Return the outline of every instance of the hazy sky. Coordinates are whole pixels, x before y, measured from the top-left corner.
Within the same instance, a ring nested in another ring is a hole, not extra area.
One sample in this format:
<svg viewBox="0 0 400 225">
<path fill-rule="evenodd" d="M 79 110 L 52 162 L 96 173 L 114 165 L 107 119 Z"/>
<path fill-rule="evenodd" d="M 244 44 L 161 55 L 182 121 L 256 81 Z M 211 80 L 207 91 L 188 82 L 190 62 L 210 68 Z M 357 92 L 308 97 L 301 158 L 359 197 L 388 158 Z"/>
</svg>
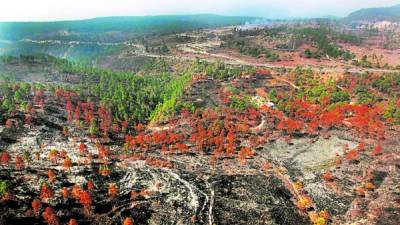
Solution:
<svg viewBox="0 0 400 225">
<path fill-rule="evenodd" d="M 43 20 L 57 20 L 89 18 L 107 16 L 123 16 L 146 15 L 175 14 L 185 14 L 208 13 L 227 15 L 239 15 L 260 16 L 270 18 L 303 17 L 312 17 L 332 15 L 337 16 L 344 16 L 353 11 L 362 8 L 388 6 L 400 4 L 400 0 L 291 0 L 1 0 L 0 5 L 0 21 L 20 21 Z"/>
</svg>

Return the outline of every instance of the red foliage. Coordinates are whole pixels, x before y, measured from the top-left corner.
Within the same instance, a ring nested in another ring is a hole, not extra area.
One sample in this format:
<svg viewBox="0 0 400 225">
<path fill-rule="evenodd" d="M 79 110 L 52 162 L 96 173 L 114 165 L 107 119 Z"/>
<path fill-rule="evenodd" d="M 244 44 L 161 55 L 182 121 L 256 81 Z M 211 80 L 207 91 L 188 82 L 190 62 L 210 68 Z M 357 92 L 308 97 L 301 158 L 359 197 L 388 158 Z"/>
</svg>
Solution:
<svg viewBox="0 0 400 225">
<path fill-rule="evenodd" d="M 68 225 L 78 225 L 77 221 L 74 219 L 70 219 L 70 222 L 69 220 Z"/>
<path fill-rule="evenodd" d="M 227 135 L 227 140 L 228 144 L 227 142 L 226 154 L 229 155 L 233 155 L 235 152 L 235 135 L 233 131 L 234 130 L 229 130 L 229 131 Z"/>
<path fill-rule="evenodd" d="M 123 222 L 123 225 L 133 225 L 133 221 L 132 218 L 128 217 L 129 218 L 125 218 Z"/>
<path fill-rule="evenodd" d="M 139 123 L 136 127 L 137 132 L 142 132 L 144 129 L 145 128 L 143 124 Z"/>
<path fill-rule="evenodd" d="M 357 81 L 353 79 L 349 81 L 351 82 L 350 83 L 348 89 L 350 94 L 353 94 L 353 91 L 357 84 Z"/>
<path fill-rule="evenodd" d="M 109 197 L 113 199 L 114 198 L 118 195 L 118 189 L 115 183 L 111 183 L 110 185 L 109 183 L 108 193 Z"/>
<path fill-rule="evenodd" d="M 182 153 L 188 152 L 188 146 L 186 144 L 180 143 L 176 143 L 176 148 Z"/>
<path fill-rule="evenodd" d="M 354 161 L 358 159 L 358 151 L 356 147 L 355 149 L 353 149 L 347 153 L 345 157 L 346 159 L 346 160 L 350 161 Z"/>
<path fill-rule="evenodd" d="M 100 145 L 98 148 L 98 158 L 100 159 L 104 159 L 108 157 L 109 156 L 109 152 L 104 145 Z"/>
<path fill-rule="evenodd" d="M 359 152 L 363 152 L 365 149 L 365 144 L 364 143 L 360 143 L 357 147 L 357 149 Z"/>
<path fill-rule="evenodd" d="M 304 123 L 302 121 L 298 121 L 287 118 L 283 120 L 277 125 L 277 129 L 282 130 L 284 130 L 288 132 L 288 133 L 292 133 L 296 131 L 300 131 L 304 126 Z"/>
<path fill-rule="evenodd" d="M 371 182 L 367 182 L 364 186 L 366 190 L 368 190 L 372 191 L 376 189 L 376 185 Z"/>
<path fill-rule="evenodd" d="M 56 176 L 52 170 L 48 170 L 47 173 L 48 178 L 49 182 L 53 183 L 55 180 Z"/>
<path fill-rule="evenodd" d="M 347 119 L 347 122 L 360 133 L 361 136 L 367 136 L 371 138 L 376 138 L 380 140 L 384 139 L 385 131 L 385 125 L 381 120 L 381 116 L 385 110 L 382 105 L 377 105 L 373 107 L 370 107 L 366 105 L 359 106 L 347 106 L 346 108 L 349 114 L 353 115 Z"/>
<path fill-rule="evenodd" d="M 109 112 L 105 109 L 101 107 L 99 107 L 98 112 L 99 118 L 101 118 L 100 125 L 100 129 L 103 133 L 103 136 L 107 137 L 108 135 L 108 133 L 112 124 L 113 119 L 111 113 Z"/>
<path fill-rule="evenodd" d="M 317 134 L 318 130 L 318 125 L 319 127 L 318 121 L 313 120 L 307 124 L 307 128 L 308 128 L 307 132 L 311 134 Z"/>
<path fill-rule="evenodd" d="M 154 167 L 163 168 L 173 168 L 173 165 L 171 161 L 164 160 L 151 157 L 147 157 L 145 161 L 146 163 L 146 164 L 150 165 Z"/>
<path fill-rule="evenodd" d="M 46 208 L 43 214 L 43 218 L 46 220 L 49 225 L 59 225 L 59 221 L 55 213 L 53 208 L 49 207 L 46 207 Z"/>
<path fill-rule="evenodd" d="M 325 172 L 322 176 L 325 181 L 329 181 L 328 182 L 333 180 L 333 174 L 332 173 L 328 171 L 329 172 Z"/>
<path fill-rule="evenodd" d="M 245 160 L 250 157 L 253 157 L 254 156 L 254 152 L 251 149 L 244 147 L 239 151 L 237 158 L 238 160 L 241 164 L 244 164 Z"/>
<path fill-rule="evenodd" d="M 65 158 L 64 161 L 64 168 L 69 171 L 70 171 L 70 169 L 72 166 L 72 162 L 69 158 Z"/>
<path fill-rule="evenodd" d="M 10 160 L 10 156 L 7 151 L 4 151 L 1 153 L 0 160 L 1 165 L 8 165 Z"/>
<path fill-rule="evenodd" d="M 145 189 L 146 188 L 142 188 L 139 194 L 141 194 L 139 195 L 145 198 L 150 195 L 150 191 Z"/>
<path fill-rule="evenodd" d="M 265 90 L 264 88 L 256 88 L 256 92 L 258 96 L 265 97 L 269 96 L 268 95 L 268 94 Z"/>
<path fill-rule="evenodd" d="M 42 205 L 40 201 L 36 199 L 34 200 L 33 200 L 31 204 L 34 214 L 38 215 L 40 211 L 41 205 Z"/>
<path fill-rule="evenodd" d="M 40 89 L 36 91 L 35 94 L 34 98 L 34 102 L 39 105 L 39 107 L 43 108 L 44 106 L 45 101 L 44 98 L 44 91 L 41 89 Z"/>
<path fill-rule="evenodd" d="M 56 88 L 55 93 L 54 93 L 56 97 L 60 98 L 60 97 L 64 96 L 64 89 L 60 88 Z"/>
<path fill-rule="evenodd" d="M 321 126 L 327 129 L 335 125 L 338 125 L 343 122 L 344 118 L 343 112 L 341 108 L 335 108 L 335 109 L 330 111 L 324 112 L 320 115 L 320 122 Z"/>
<path fill-rule="evenodd" d="M 92 199 L 90 193 L 87 191 L 81 191 L 79 198 L 80 196 L 80 202 L 86 209 L 90 209 L 90 208 L 92 204 Z"/>
<path fill-rule="evenodd" d="M 99 173 L 103 176 L 108 176 L 111 172 L 111 171 L 108 166 L 101 166 L 99 169 Z"/>
<path fill-rule="evenodd" d="M 181 109 L 181 111 L 180 112 L 183 118 L 189 118 L 190 116 L 190 112 L 186 109 Z"/>
<path fill-rule="evenodd" d="M 80 117 L 80 112 L 81 112 L 80 108 L 80 104 L 79 101 L 74 111 L 74 119 L 77 123 L 78 124 Z"/>
<path fill-rule="evenodd" d="M 24 161 L 22 157 L 20 156 L 16 156 L 15 161 L 15 166 L 16 170 L 21 170 L 24 166 Z"/>
<path fill-rule="evenodd" d="M 300 210 L 304 211 L 311 207 L 312 205 L 312 199 L 308 196 L 304 195 L 302 196 L 298 199 L 297 206 Z"/>
<path fill-rule="evenodd" d="M 258 69 L 257 71 L 256 69 L 255 75 L 262 76 L 267 76 L 271 75 L 271 72 L 268 70 L 262 69 Z"/>
<path fill-rule="evenodd" d="M 85 144 L 82 142 L 83 143 L 80 143 L 79 147 L 79 151 L 82 155 L 83 154 L 85 153 L 87 148 Z"/>
<path fill-rule="evenodd" d="M 163 144 L 161 148 L 161 152 L 164 156 L 167 152 L 167 148 L 165 144 Z"/>
<path fill-rule="evenodd" d="M 129 122 L 126 120 L 121 123 L 122 128 L 122 132 L 125 133 L 126 133 L 127 129 L 129 125 Z"/>
<path fill-rule="evenodd" d="M 77 200 L 79 200 L 81 195 L 82 190 L 80 186 L 77 184 L 75 184 L 72 189 L 71 194 L 72 192 L 72 197 Z"/>
<path fill-rule="evenodd" d="M 57 159 L 58 153 L 56 150 L 51 150 L 49 153 L 48 158 L 49 156 L 50 161 L 54 162 L 52 163 L 57 163 Z"/>
<path fill-rule="evenodd" d="M 136 136 L 136 141 L 143 149 L 145 142 L 143 135 L 140 134 Z"/>
<path fill-rule="evenodd" d="M 86 102 L 88 103 L 83 103 L 81 104 L 84 116 L 84 119 L 87 124 L 89 124 L 92 120 L 94 116 L 94 103 L 92 102 Z"/>
<path fill-rule="evenodd" d="M 54 193 L 54 191 L 45 183 L 43 183 L 41 187 L 41 190 L 40 197 L 42 200 L 46 200 L 47 199 L 53 197 Z"/>
<path fill-rule="evenodd" d="M 377 145 L 374 150 L 371 154 L 372 156 L 376 156 L 382 153 L 382 149 L 381 145 Z"/>
<path fill-rule="evenodd" d="M 356 128 L 361 129 L 367 127 L 369 122 L 368 118 L 364 118 L 359 116 L 355 116 L 348 118 L 348 120 L 347 120 L 350 124 Z"/>
<path fill-rule="evenodd" d="M 72 122 L 72 118 L 71 114 L 72 110 L 72 102 L 69 100 L 68 99 L 66 105 L 67 119 L 70 124 Z"/>
<path fill-rule="evenodd" d="M 94 184 L 92 180 L 89 180 L 87 183 L 87 189 L 90 190 L 94 190 L 95 188 Z"/>
</svg>

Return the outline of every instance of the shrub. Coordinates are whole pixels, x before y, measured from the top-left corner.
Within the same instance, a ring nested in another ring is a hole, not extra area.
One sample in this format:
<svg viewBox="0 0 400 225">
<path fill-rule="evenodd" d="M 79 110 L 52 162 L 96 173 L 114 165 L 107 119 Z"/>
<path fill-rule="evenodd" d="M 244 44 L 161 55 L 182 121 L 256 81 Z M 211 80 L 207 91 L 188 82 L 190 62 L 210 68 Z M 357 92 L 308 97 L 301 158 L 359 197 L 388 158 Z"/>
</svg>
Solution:
<svg viewBox="0 0 400 225">
<path fill-rule="evenodd" d="M 2 196 L 7 192 L 9 185 L 8 181 L 0 181 L 0 195 Z"/>
<path fill-rule="evenodd" d="M 8 165 L 10 160 L 10 156 L 7 151 L 3 151 L 0 156 L 0 163 L 3 165 Z"/>
<path fill-rule="evenodd" d="M 231 97 L 229 101 L 229 107 L 230 107 L 234 109 L 239 111 L 243 111 L 251 107 L 253 107 L 253 103 L 249 96 L 243 96 L 239 97 L 233 96 L 235 97 Z"/>
<path fill-rule="evenodd" d="M 331 96 L 330 99 L 332 103 L 343 102 L 348 102 L 350 100 L 350 96 L 348 92 L 344 91 L 336 91 L 338 92 L 334 92 Z"/>
<path fill-rule="evenodd" d="M 86 209 L 90 209 L 90 208 L 92 204 L 92 199 L 90 193 L 87 191 L 81 191 L 80 196 L 80 202 Z"/>
<path fill-rule="evenodd" d="M 53 208 L 49 207 L 46 207 L 46 208 L 43 214 L 43 218 L 46 220 L 49 225 L 59 225 L 59 221 L 55 213 Z"/>
<path fill-rule="evenodd" d="M 128 217 L 127 219 L 126 217 L 123 223 L 123 225 L 133 225 L 133 221 L 132 218 Z"/>
<path fill-rule="evenodd" d="M 41 203 L 39 200 L 35 199 L 36 200 L 33 200 L 31 204 L 33 211 L 35 214 L 39 214 L 40 209 L 42 204 Z"/>
<path fill-rule="evenodd" d="M 74 219 L 70 219 L 69 223 L 67 224 L 70 225 L 78 225 L 77 221 Z"/>
</svg>

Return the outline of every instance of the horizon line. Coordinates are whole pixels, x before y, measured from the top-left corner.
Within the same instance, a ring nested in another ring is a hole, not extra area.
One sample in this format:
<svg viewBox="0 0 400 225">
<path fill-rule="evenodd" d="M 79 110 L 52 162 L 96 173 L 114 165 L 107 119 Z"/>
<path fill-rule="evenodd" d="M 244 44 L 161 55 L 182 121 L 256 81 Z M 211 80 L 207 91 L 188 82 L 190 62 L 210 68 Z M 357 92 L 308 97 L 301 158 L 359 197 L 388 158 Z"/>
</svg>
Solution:
<svg viewBox="0 0 400 225">
<path fill-rule="evenodd" d="M 291 20 L 314 19 L 335 19 L 346 18 L 342 16 L 327 15 L 325 16 L 309 17 L 305 16 L 287 17 L 274 17 L 276 18 L 270 17 L 259 16 L 241 15 L 231 15 L 211 13 L 205 13 L 183 14 L 178 13 L 176 14 L 159 14 L 137 15 L 114 15 L 116 16 L 111 15 L 107 16 L 91 17 L 70 19 L 38 20 L 24 20 L 4 21 L 0 20 L 0 23 L 41 23 L 64 22 L 70 22 L 85 21 L 99 19 L 110 18 L 114 18 L 145 17 L 159 17 L 166 16 L 164 17 L 181 16 L 203 16 L 207 15 L 211 16 L 232 17 L 246 17 L 256 19 L 271 20 L 275 21 L 284 20 Z"/>
</svg>

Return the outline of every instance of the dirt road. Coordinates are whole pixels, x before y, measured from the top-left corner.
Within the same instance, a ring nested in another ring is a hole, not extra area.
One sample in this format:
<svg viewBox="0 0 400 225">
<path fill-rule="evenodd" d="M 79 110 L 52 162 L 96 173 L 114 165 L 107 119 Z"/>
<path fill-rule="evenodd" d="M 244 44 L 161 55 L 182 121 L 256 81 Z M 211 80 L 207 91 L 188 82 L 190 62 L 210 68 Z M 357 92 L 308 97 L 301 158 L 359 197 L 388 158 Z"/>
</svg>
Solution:
<svg viewBox="0 0 400 225">
<path fill-rule="evenodd" d="M 136 55 L 151 57 L 156 58 L 167 58 L 177 60 L 195 60 L 200 59 L 205 60 L 209 62 L 214 62 L 221 61 L 226 64 L 233 65 L 251 66 L 258 67 L 262 67 L 274 69 L 284 68 L 287 69 L 293 69 L 297 67 L 295 66 L 274 65 L 269 63 L 255 63 L 246 61 L 242 59 L 223 54 L 212 54 L 214 53 L 199 54 L 195 56 L 191 55 L 184 55 L 180 56 L 170 55 L 163 55 L 147 53 L 140 53 Z M 342 72 L 359 73 L 368 72 L 373 73 L 375 72 L 380 73 L 384 73 L 399 72 L 399 70 L 382 69 L 372 68 L 350 67 L 346 68 L 340 67 L 332 68 L 334 67 L 328 67 L 314 66 L 308 65 L 303 67 L 308 67 L 315 71 L 325 73 Z"/>
</svg>

